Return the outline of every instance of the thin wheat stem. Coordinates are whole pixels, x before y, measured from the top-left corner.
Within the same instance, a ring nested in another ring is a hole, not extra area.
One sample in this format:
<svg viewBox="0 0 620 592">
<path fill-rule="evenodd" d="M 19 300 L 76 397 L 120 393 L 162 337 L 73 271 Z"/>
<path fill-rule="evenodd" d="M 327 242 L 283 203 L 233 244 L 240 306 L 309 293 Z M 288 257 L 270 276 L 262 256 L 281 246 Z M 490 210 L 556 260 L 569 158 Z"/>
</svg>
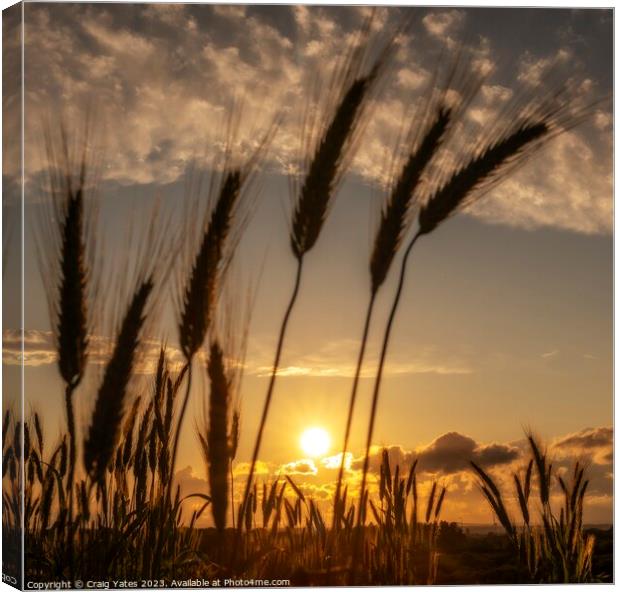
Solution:
<svg viewBox="0 0 620 592">
<path fill-rule="evenodd" d="M 407 267 L 408 259 L 417 240 L 421 235 L 417 232 L 411 240 L 406 249 L 402 260 L 397 288 L 392 305 L 386 326 L 380 356 L 373 392 L 370 417 L 366 441 L 366 453 L 364 461 L 361 489 L 361 494 L 364 495 L 368 470 L 370 449 L 373 435 L 381 383 L 391 332 L 402 293 Z"/>
<path fill-rule="evenodd" d="M 72 519 L 73 501 L 73 493 L 74 477 L 76 458 L 76 435 L 75 420 L 73 404 L 73 393 L 75 389 L 75 385 L 67 384 L 65 391 L 65 402 L 67 418 L 67 425 L 69 436 L 69 459 L 66 485 L 68 496 L 68 519 L 70 523 Z"/>
<path fill-rule="evenodd" d="M 232 522 L 232 528 L 235 529 L 235 519 L 234 496 L 234 484 L 233 463 L 231 459 L 229 466 L 230 482 L 231 518 Z"/>
<path fill-rule="evenodd" d="M 181 430 L 185 413 L 187 408 L 190 394 L 192 379 L 192 364 L 191 359 L 187 363 L 187 381 L 186 390 L 180 412 L 175 433 L 172 450 L 170 467 L 171 473 L 168 480 L 166 496 L 165 499 L 170 501 L 172 485 L 174 478 L 174 469 L 176 465 L 176 459 Z"/>
<path fill-rule="evenodd" d="M 360 552 L 363 505 L 362 501 L 366 493 L 366 484 L 369 465 L 370 449 L 373 435 L 381 383 L 390 337 L 403 289 L 408 260 L 414 245 L 421 235 L 418 231 L 413 237 L 405 250 L 401 265 L 398 284 L 388 319 L 385 330 L 373 392 L 369 422 L 366 440 L 366 447 L 360 492 L 360 505 L 358 511 L 357 525 L 353 556 L 351 575 L 354 576 Z"/>
<path fill-rule="evenodd" d="M 348 447 L 352 422 L 356 400 L 359 381 L 368 338 L 369 330 L 377 292 L 372 290 L 367 310 L 359 353 L 350 398 L 344 440 L 342 448 L 342 456 L 338 476 L 333 508 L 331 545 L 336 544 L 335 535 L 336 531 L 339 526 L 340 517 L 338 511 L 342 486 L 342 481 L 344 476 L 345 458 Z M 333 547 L 328 555 L 327 572 L 327 585 L 330 585 L 330 581 L 333 558 Z"/>
<path fill-rule="evenodd" d="M 345 457 L 348 448 L 351 428 L 360 376 L 367 343 L 370 325 L 376 297 L 376 292 L 373 292 L 369 300 L 358 358 L 350 398 L 344 440 L 342 450 L 342 457 L 339 469 L 334 505 L 333 528 L 337 527 L 337 519 L 336 512 L 339 501 L 344 473 Z"/>
<path fill-rule="evenodd" d="M 242 508 L 245 508 L 250 494 L 253 478 L 268 414 L 274 389 L 286 332 L 291 313 L 293 309 L 298 296 L 301 282 L 303 263 L 303 256 L 297 259 L 297 268 L 294 286 L 289 303 L 282 321 L 274 360 L 268 388 L 257 435 L 254 448 L 248 476 L 242 501 Z M 243 522 L 239 519 L 233 550 L 233 563 L 236 558 Z"/>
</svg>

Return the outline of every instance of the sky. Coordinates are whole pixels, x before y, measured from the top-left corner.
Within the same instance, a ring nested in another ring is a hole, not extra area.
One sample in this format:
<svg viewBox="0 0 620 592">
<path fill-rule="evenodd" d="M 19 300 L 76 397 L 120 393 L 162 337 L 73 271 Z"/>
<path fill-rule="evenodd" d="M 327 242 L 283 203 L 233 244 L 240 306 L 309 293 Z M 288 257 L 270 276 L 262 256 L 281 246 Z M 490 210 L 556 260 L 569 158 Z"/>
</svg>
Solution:
<svg viewBox="0 0 620 592">
<path fill-rule="evenodd" d="M 241 393 L 242 433 L 236 468 L 238 485 L 247 469 L 280 323 L 294 280 L 295 262 L 289 247 L 290 175 L 299 165 L 301 111 L 310 100 L 312 80 L 325 81 L 363 20 L 365 9 L 355 7 L 54 4 L 25 4 L 26 207 L 25 298 L 26 406 L 39 410 L 52 437 L 63 429 L 62 385 L 58 377 L 44 288 L 34 246 L 44 201 L 42 124 L 62 122 L 78 136 L 87 106 L 96 114 L 93 134 L 100 174 L 97 199 L 102 253 L 97 264 L 106 278 L 101 295 L 102 321 L 96 331 L 90 371 L 77 396 L 79 423 L 87 427 L 111 334 L 114 287 L 132 281 L 124 261 L 136 252 L 127 235 L 146 231 L 155 201 L 171 214 L 170 226 L 160 229 L 170 244 L 191 196 L 206 204 L 205 192 L 191 192 L 191 182 L 213 170 L 222 150 L 228 112 L 235 103 L 242 112 L 235 147 L 246 155 L 277 117 L 281 121 L 252 187 L 253 205 L 232 266 L 237 316 L 229 322 L 241 332 L 247 291 L 254 295 Z M 374 438 L 375 450 L 388 446 L 393 459 L 405 464 L 418 457 L 426 488 L 434 478 L 449 486 L 445 517 L 471 523 L 492 520 L 466 465 L 473 458 L 504 477 L 524 464 L 524 431 L 531 427 L 547 444 L 561 472 L 577 457 L 590 462 L 591 492 L 585 519 L 609 523 L 612 513 L 612 117 L 608 103 L 598 103 L 587 122 L 560 135 L 501 185 L 415 246 L 390 347 Z M 260 459 L 261 478 L 291 473 L 304 489 L 325 500 L 334 489 L 334 455 L 338 454 L 369 288 L 368 258 L 384 192 L 386 153 L 432 79 L 461 45 L 468 66 L 485 77 L 455 140 L 457 152 L 475 145 L 512 95 L 544 89 L 541 72 L 553 65 L 560 78 L 575 80 L 588 101 L 612 93 L 612 14 L 610 10 L 459 8 L 411 9 L 378 9 L 371 38 L 392 36 L 395 24 L 412 15 L 411 35 L 398 38 L 393 63 L 378 91 L 356 153 L 316 246 L 307 256 L 299 301 L 292 317 Z M 348 479 L 357 484 L 380 341 L 395 283 L 394 269 L 381 292 L 369 342 L 352 437 Z M 18 277 L 19 221 L 17 146 L 8 145 L 3 163 L 6 283 Z M 147 390 L 158 339 L 167 339 L 172 362 L 179 362 L 172 284 L 167 286 L 132 393 Z M 186 493 L 208 489 L 192 421 L 187 421 L 181 442 L 177 475 Z M 18 298 L 5 296 L 3 351 L 5 391 L 18 389 Z M 332 438 L 330 450 L 322 458 L 308 459 L 298 444 L 303 430 L 314 425 L 324 428 Z M 4 93 L 5 137 L 18 137 L 18 102 Z M 207 391 L 199 362 L 189 415 L 199 415 Z M 182 276 L 179 260 L 172 260 L 171 279 Z M 16 75 L 7 59 L 4 77 Z"/>
</svg>

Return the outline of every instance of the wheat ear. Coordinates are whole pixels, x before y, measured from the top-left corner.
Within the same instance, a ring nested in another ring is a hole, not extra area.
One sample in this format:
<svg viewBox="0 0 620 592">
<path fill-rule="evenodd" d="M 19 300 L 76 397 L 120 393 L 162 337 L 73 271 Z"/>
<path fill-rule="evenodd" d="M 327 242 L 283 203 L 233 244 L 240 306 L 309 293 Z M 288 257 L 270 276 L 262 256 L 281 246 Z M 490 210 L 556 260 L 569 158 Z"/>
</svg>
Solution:
<svg viewBox="0 0 620 592">
<path fill-rule="evenodd" d="M 149 299 L 154 287 L 152 278 L 148 277 L 138 285 L 130 302 L 120 327 L 112 355 L 106 366 L 101 384 L 99 388 L 93 414 L 84 447 L 84 465 L 94 483 L 100 483 L 112 458 L 122 422 L 124 403 L 140 345 L 141 332 L 146 319 L 146 311 Z"/>
</svg>

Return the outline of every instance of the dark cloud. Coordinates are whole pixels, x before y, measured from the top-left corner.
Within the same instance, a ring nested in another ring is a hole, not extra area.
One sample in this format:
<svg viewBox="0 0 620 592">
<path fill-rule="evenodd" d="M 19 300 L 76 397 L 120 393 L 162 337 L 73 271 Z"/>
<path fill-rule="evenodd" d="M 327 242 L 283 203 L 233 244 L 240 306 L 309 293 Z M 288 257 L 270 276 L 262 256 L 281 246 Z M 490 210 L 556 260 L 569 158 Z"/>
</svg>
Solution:
<svg viewBox="0 0 620 592">
<path fill-rule="evenodd" d="M 613 446 L 613 429 L 610 427 L 599 427 L 597 428 L 587 428 L 578 432 L 568 435 L 554 442 L 554 446 L 559 449 L 568 448 L 579 448 L 589 450 L 603 447 L 607 448 Z"/>
<path fill-rule="evenodd" d="M 473 438 L 454 432 L 450 432 L 439 437 L 428 446 L 417 451 L 417 455 L 419 459 L 420 469 L 430 472 L 448 474 L 469 469 L 471 460 L 479 464 L 488 468 L 509 463 L 519 458 L 519 450 L 507 444 L 485 444 L 477 443 Z"/>
<path fill-rule="evenodd" d="M 475 484 L 475 479 L 468 462 L 473 460 L 490 470 L 500 489 L 505 493 L 510 512 L 518 513 L 514 496 L 513 471 L 523 467 L 529 458 L 528 441 L 484 443 L 457 432 L 449 432 L 438 437 L 426 445 L 410 450 L 398 445 L 386 446 L 392 468 L 397 464 L 406 472 L 414 459 L 418 458 L 418 486 L 423 500 L 427 494 L 433 481 L 439 480 L 448 490 L 446 510 L 452 518 L 485 521 L 489 519 L 488 509 Z M 557 475 L 570 480 L 575 462 L 586 462 L 586 474 L 589 484 L 586 499 L 586 521 L 600 523 L 611 520 L 613 480 L 611 457 L 613 434 L 612 428 L 603 426 L 583 430 L 562 436 L 550 443 L 549 450 L 554 475 L 552 493 L 555 504 L 561 498 Z M 335 475 L 330 462 L 317 464 L 311 459 L 299 459 L 283 465 L 270 464 L 259 461 L 259 483 L 287 475 L 294 476 L 295 484 L 307 496 L 317 501 L 327 517 L 331 511 L 330 504 L 335 488 Z M 188 466 L 178 471 L 176 477 L 184 494 L 208 492 L 208 484 L 203 473 Z M 359 493 L 360 472 L 364 459 L 359 457 L 352 461 L 351 471 L 347 472 L 346 482 L 349 494 L 354 497 Z M 373 447 L 370 464 L 371 473 L 378 474 L 383 447 Z M 235 498 L 239 500 L 243 491 L 244 478 L 235 479 Z M 247 462 L 235 465 L 235 475 L 247 475 Z M 372 495 L 376 494 L 376 478 L 368 482 Z M 295 498 L 296 493 L 288 487 L 285 495 Z M 211 520 L 207 514 L 203 520 Z M 538 482 L 534 479 L 534 490 Z"/>
<path fill-rule="evenodd" d="M 440 436 L 426 446 L 413 450 L 408 451 L 399 446 L 390 446 L 386 447 L 392 465 L 398 464 L 402 467 L 409 466 L 417 457 L 419 471 L 429 473 L 447 475 L 469 470 L 471 460 L 487 468 L 508 464 L 518 459 L 521 453 L 519 449 L 509 444 L 502 444 L 498 443 L 486 444 L 476 442 L 473 438 L 456 432 L 450 432 Z M 371 459 L 371 470 L 378 472 L 381 460 L 382 448 L 376 448 Z M 361 468 L 364 459 L 356 459 L 353 464 L 353 468 Z"/>
</svg>

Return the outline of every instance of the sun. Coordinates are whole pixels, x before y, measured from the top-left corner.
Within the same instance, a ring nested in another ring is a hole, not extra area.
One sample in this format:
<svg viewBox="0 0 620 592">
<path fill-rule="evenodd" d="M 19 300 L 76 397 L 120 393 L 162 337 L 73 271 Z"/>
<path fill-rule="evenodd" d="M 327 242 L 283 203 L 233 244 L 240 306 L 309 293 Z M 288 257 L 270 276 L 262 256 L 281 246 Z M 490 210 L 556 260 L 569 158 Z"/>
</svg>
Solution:
<svg viewBox="0 0 620 592">
<path fill-rule="evenodd" d="M 320 427 L 312 427 L 307 429 L 301 434 L 300 443 L 303 452 L 309 456 L 314 457 L 318 457 L 327 453 L 330 447 L 331 441 L 330 437 L 327 431 Z"/>
</svg>

